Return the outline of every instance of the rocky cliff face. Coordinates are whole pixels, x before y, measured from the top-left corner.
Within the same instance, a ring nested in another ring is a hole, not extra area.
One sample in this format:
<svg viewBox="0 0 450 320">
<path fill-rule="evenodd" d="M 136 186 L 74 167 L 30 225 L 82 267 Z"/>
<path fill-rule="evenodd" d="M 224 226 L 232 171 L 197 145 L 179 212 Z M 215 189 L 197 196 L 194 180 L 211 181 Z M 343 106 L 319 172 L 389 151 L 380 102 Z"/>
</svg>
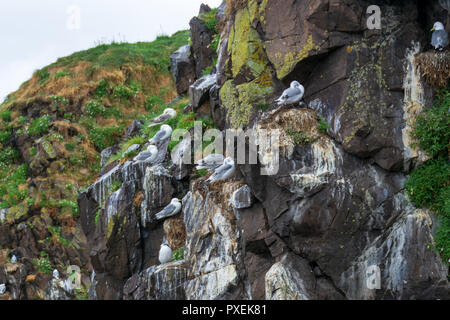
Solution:
<svg viewBox="0 0 450 320">
<path fill-rule="evenodd" d="M 199 116 L 209 113 L 219 129 L 235 128 L 280 129 L 280 166 L 277 175 L 260 175 L 261 164 L 238 165 L 236 176 L 228 181 L 210 184 L 194 173 L 190 165 L 176 165 L 177 161 L 170 158 L 165 144 L 155 164 L 122 162 L 103 168 L 101 177 L 78 197 L 82 228 L 87 239 L 91 272 L 89 299 L 449 299 L 448 266 L 432 248 L 436 222 L 432 211 L 413 207 L 405 192 L 405 182 L 411 170 L 428 159 L 424 152 L 411 146 L 411 127 L 414 116 L 432 103 L 433 88 L 422 79 L 416 67 L 415 55 L 428 49 L 428 26 L 435 20 L 445 20 L 447 13 L 438 6 L 427 1 L 301 0 L 229 0 L 217 10 L 217 32 L 220 36 L 216 57 L 210 46 L 215 37 L 199 17 L 191 21 L 191 45 L 180 48 L 172 57 L 172 67 L 178 93 L 189 92 L 192 110 Z M 305 84 L 304 107 L 278 108 L 274 101 L 293 79 Z M 183 248 L 184 255 L 181 260 L 159 265 L 157 254 L 164 237 L 174 249 Z M 374 3 L 382 9 L 381 30 L 368 30 L 366 26 L 366 8 Z M 182 198 L 183 210 L 176 216 L 158 219 L 156 215 L 173 197 Z M 379 288 L 371 287 L 368 281 L 373 275 L 370 270 L 379 270 Z M 202 76 L 202 71 L 218 58 L 211 75 Z M 12 284 L 21 281 L 22 273 L 19 269 Z M 178 150 L 186 150 L 190 145 L 179 143 Z M 210 12 L 209 8 L 202 7 L 202 14 Z M 323 129 L 323 121 L 331 124 Z"/>
</svg>

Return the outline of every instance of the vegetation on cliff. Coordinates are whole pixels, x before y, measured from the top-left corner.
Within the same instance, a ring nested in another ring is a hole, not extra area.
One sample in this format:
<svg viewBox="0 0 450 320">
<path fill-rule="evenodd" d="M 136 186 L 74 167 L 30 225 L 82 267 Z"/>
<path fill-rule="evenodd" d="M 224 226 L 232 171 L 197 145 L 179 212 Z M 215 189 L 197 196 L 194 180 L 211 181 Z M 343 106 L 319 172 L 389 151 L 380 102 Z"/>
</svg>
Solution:
<svg viewBox="0 0 450 320">
<path fill-rule="evenodd" d="M 406 184 L 407 192 L 414 204 L 418 207 L 427 207 L 438 214 L 440 222 L 435 238 L 435 244 L 436 248 L 441 255 L 444 261 L 448 264 L 450 260 L 450 172 L 449 154 L 450 148 L 449 142 L 450 140 L 450 90 L 439 90 L 437 97 L 436 102 L 434 107 L 417 116 L 414 126 L 413 137 L 417 140 L 416 144 L 425 151 L 432 158 L 412 172 Z"/>
<path fill-rule="evenodd" d="M 96 180 L 100 167 L 100 151 L 118 143 L 128 125 L 135 119 L 146 120 L 162 112 L 168 102 L 177 96 L 170 69 L 170 56 L 173 51 L 188 43 L 189 31 L 180 31 L 171 36 L 161 36 L 149 43 L 117 43 L 105 44 L 58 59 L 55 63 L 35 72 L 30 80 L 26 82 L 15 92 L 10 94 L 0 107 L 0 208 L 6 210 L 5 218 L 0 224 L 8 224 L 12 233 L 19 222 L 25 222 L 36 229 L 39 224 L 45 226 L 44 232 L 38 236 L 34 257 L 34 269 L 38 272 L 48 273 L 50 267 L 61 266 L 70 261 L 81 266 L 86 264 L 68 251 L 82 251 L 83 244 L 79 236 L 77 220 L 79 215 L 76 200 L 79 192 Z M 189 126 L 194 119 L 192 114 L 186 115 L 182 114 L 186 101 L 186 97 L 177 104 L 179 116 L 170 123 L 175 127 Z M 146 137 L 134 136 L 123 142 L 121 146 L 146 142 Z M 151 130 L 144 133 L 151 137 Z"/>
</svg>

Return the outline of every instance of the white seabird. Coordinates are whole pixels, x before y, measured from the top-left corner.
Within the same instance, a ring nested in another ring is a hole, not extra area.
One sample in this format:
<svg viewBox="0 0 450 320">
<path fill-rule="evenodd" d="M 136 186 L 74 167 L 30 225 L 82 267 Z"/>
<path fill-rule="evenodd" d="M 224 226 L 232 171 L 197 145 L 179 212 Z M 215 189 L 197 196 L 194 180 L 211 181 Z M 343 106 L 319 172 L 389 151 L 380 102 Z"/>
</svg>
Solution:
<svg viewBox="0 0 450 320">
<path fill-rule="evenodd" d="M 173 216 L 179 213 L 181 210 L 182 205 L 181 204 L 181 200 L 177 198 L 173 198 L 170 204 L 166 206 L 163 210 L 156 214 L 156 219 L 160 220 L 161 219 L 168 217 Z"/>
<path fill-rule="evenodd" d="M 206 157 L 198 161 L 198 165 L 196 166 L 196 170 L 206 169 L 210 171 L 215 169 L 222 165 L 225 157 L 221 154 L 211 154 Z"/>
<path fill-rule="evenodd" d="M 147 149 L 139 153 L 134 159 L 134 161 L 144 162 L 152 162 L 157 158 L 158 154 L 158 149 L 156 146 L 152 145 L 150 145 Z"/>
<path fill-rule="evenodd" d="M 177 113 L 174 109 L 170 108 L 168 108 L 164 110 L 164 111 L 161 115 L 151 120 L 151 122 L 149 126 L 150 127 L 156 126 L 164 122 L 173 118 L 177 115 Z"/>
<path fill-rule="evenodd" d="M 3 295 L 6 291 L 6 285 L 4 284 L 0 284 L 0 295 Z"/>
<path fill-rule="evenodd" d="M 162 125 L 160 129 L 155 135 L 152 139 L 149 140 L 150 144 L 156 144 L 167 139 L 171 137 L 172 133 L 172 128 L 168 125 Z"/>
<path fill-rule="evenodd" d="M 52 277 L 53 275 L 53 279 L 57 279 L 58 281 L 59 277 L 59 273 L 57 269 L 55 269 L 54 271 L 53 269 Z"/>
<path fill-rule="evenodd" d="M 280 98 L 275 101 L 279 104 L 277 105 L 291 104 L 295 104 L 299 102 L 300 102 L 303 97 L 305 90 L 303 86 L 298 82 L 297 81 L 293 81 L 290 86 L 290 88 L 286 89 L 280 97 Z"/>
<path fill-rule="evenodd" d="M 16 264 L 17 262 L 17 258 L 14 254 L 11 258 L 11 262 L 12 264 Z"/>
<path fill-rule="evenodd" d="M 235 164 L 233 159 L 231 158 L 226 158 L 224 161 L 223 165 L 215 169 L 214 173 L 206 180 L 209 182 L 222 181 L 227 179 L 231 177 L 234 174 L 235 170 Z"/>
<path fill-rule="evenodd" d="M 442 50 L 446 47 L 448 46 L 449 42 L 448 35 L 446 31 L 445 30 L 444 25 L 440 22 L 436 22 L 431 30 L 432 31 L 433 31 L 432 35 L 432 39 L 431 43 L 435 50 Z"/>
<path fill-rule="evenodd" d="M 159 257 L 158 257 L 161 264 L 163 264 L 167 263 L 171 261 L 173 257 L 173 253 L 172 250 L 166 242 L 163 242 L 161 245 L 159 253 Z"/>
</svg>

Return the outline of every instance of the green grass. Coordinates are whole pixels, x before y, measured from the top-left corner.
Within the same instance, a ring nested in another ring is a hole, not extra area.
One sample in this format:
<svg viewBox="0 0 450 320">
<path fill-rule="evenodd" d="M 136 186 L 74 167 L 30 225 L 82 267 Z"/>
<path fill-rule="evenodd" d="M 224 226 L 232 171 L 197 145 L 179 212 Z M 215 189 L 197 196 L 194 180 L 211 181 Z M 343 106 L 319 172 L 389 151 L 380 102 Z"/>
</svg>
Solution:
<svg viewBox="0 0 450 320">
<path fill-rule="evenodd" d="M 418 115 L 413 126 L 412 136 L 416 139 L 412 146 L 418 146 L 427 152 L 431 159 L 412 171 L 405 185 L 407 194 L 416 207 L 427 208 L 432 210 L 437 214 L 439 223 L 434 240 L 434 244 L 435 248 L 442 258 L 444 263 L 449 264 L 450 254 L 450 165 L 448 156 L 450 137 L 450 119 L 449 115 L 450 101 L 450 90 L 439 90 L 437 98 L 434 107 Z"/>
<path fill-rule="evenodd" d="M 208 30 L 214 33 L 217 33 L 217 26 L 218 22 L 216 17 L 217 13 L 217 8 L 213 8 L 215 9 L 212 9 L 208 12 L 200 15 L 199 18 L 205 25 Z"/>
<path fill-rule="evenodd" d="M 85 111 L 89 116 L 94 117 L 100 115 L 104 116 L 106 112 L 106 108 L 104 107 L 102 103 L 96 100 L 92 100 L 88 102 L 87 102 L 85 106 Z"/>
<path fill-rule="evenodd" d="M 446 90 L 441 90 L 439 93 L 434 107 L 421 114 L 419 114 L 414 124 L 413 136 L 416 140 L 415 144 L 428 153 L 432 157 L 446 156 L 447 155 L 450 138 L 450 91 Z"/>
<path fill-rule="evenodd" d="M 5 110 L 0 113 L 0 115 L 1 119 L 5 122 L 10 122 L 11 120 L 12 111 L 6 110 Z"/>
<path fill-rule="evenodd" d="M 318 121 L 319 119 L 318 129 L 321 133 L 326 134 L 327 134 L 328 129 L 332 128 L 331 127 L 331 125 L 326 122 L 325 118 L 324 118 L 321 116 L 320 115 Z"/>
<path fill-rule="evenodd" d="M 68 67 L 76 65 L 80 61 L 90 62 L 93 68 L 118 68 L 125 64 L 135 64 L 142 63 L 153 67 L 162 72 L 169 72 L 170 64 L 170 55 L 178 48 L 188 43 L 189 30 L 177 32 L 171 36 L 159 36 L 155 41 L 151 42 L 125 43 L 119 43 L 103 44 L 87 50 L 77 52 L 67 57 L 58 59 L 57 62 L 40 71 L 44 75 L 47 68 L 56 67 Z"/>
<path fill-rule="evenodd" d="M 70 209 L 72 214 L 74 217 L 78 217 L 80 213 L 79 210 L 77 202 L 68 200 L 69 199 L 62 199 L 64 200 L 60 200 L 57 204 L 57 207 L 62 208 L 68 208 Z"/>
<path fill-rule="evenodd" d="M 2 167 L 0 170 L 0 209 L 9 208 L 15 206 L 24 200 L 28 197 L 28 189 L 23 190 L 19 192 L 19 185 L 23 184 L 27 181 L 28 175 L 28 168 L 26 164 L 22 164 L 24 165 L 18 166 L 10 165 L 6 167 Z"/>
<path fill-rule="evenodd" d="M 292 139 L 295 144 L 297 145 L 304 146 L 315 142 L 319 138 L 309 136 L 308 134 L 302 131 L 299 131 L 291 129 L 287 129 L 286 132 Z"/>
<path fill-rule="evenodd" d="M 41 252 L 41 257 L 33 260 L 33 264 L 36 266 L 38 271 L 45 274 L 51 274 L 53 269 L 48 256 L 48 254 L 44 251 Z"/>
<path fill-rule="evenodd" d="M 122 134 L 124 130 L 124 127 L 120 125 L 121 126 L 103 127 L 97 126 L 93 127 L 89 134 L 89 139 L 93 142 L 95 147 L 97 151 L 101 151 L 109 147 L 114 145 L 117 141 L 117 140 Z"/>
<path fill-rule="evenodd" d="M 60 78 L 72 75 L 69 73 L 71 72 L 62 71 L 61 72 L 57 72 L 54 76 L 56 78 Z"/>
<path fill-rule="evenodd" d="M 182 247 L 178 248 L 179 249 L 173 251 L 173 257 L 172 261 L 180 261 L 184 259 L 184 247 Z"/>
<path fill-rule="evenodd" d="M 49 129 L 51 121 L 51 119 L 50 115 L 45 115 L 41 117 L 33 120 L 32 121 L 30 126 L 28 129 L 27 133 L 31 135 L 40 135 L 47 132 Z"/>
</svg>

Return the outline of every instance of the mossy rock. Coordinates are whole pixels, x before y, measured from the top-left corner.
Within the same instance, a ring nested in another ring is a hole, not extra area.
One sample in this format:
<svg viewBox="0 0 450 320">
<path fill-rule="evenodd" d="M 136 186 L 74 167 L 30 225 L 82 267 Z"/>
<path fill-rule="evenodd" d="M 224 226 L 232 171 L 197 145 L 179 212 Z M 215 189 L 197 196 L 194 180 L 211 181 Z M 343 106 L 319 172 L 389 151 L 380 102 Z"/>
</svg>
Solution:
<svg viewBox="0 0 450 320">
<path fill-rule="evenodd" d="M 23 204 L 20 204 L 18 205 L 8 209 L 8 211 L 6 215 L 6 221 L 9 223 L 13 224 L 19 221 L 28 214 L 28 208 L 27 206 Z"/>
<path fill-rule="evenodd" d="M 231 80 L 226 82 L 221 89 L 220 96 L 223 104 L 227 110 L 228 119 L 232 127 L 235 128 L 245 127 L 250 122 L 252 113 L 256 105 L 263 104 L 273 92 L 273 88 L 268 85 L 268 80 L 267 75 L 250 82 L 235 86 Z"/>
</svg>

